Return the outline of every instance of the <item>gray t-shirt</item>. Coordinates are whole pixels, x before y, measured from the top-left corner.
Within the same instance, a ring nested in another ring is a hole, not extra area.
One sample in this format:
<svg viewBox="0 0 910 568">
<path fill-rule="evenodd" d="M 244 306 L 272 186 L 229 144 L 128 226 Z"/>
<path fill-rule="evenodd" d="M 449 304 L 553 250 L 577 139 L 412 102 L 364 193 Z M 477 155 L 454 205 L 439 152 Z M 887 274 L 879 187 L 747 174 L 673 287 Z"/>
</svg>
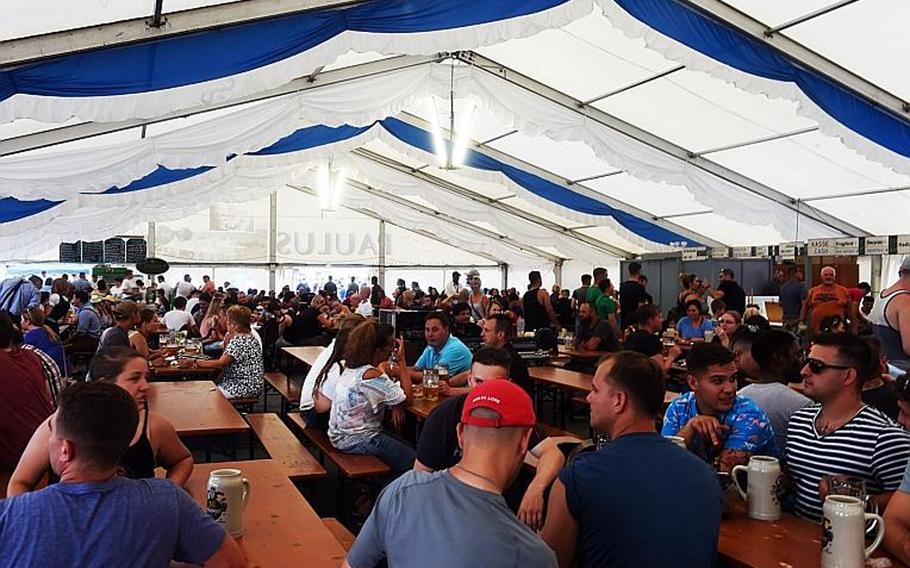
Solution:
<svg viewBox="0 0 910 568">
<path fill-rule="evenodd" d="M 813 403 L 811 399 L 783 384 L 777 382 L 765 384 L 753 383 L 741 389 L 738 395 L 749 398 L 767 414 L 773 430 L 778 449 L 784 456 L 789 421 L 794 412 Z"/>
<path fill-rule="evenodd" d="M 462 568 L 468 566 L 482 566 L 492 568 L 556 568 L 556 556 L 535 533 L 520 522 L 507 506 L 502 496 L 464 484 L 446 471 L 431 473 L 411 471 L 401 476 L 383 491 L 348 555 L 348 560 L 353 568 L 371 568 L 385 557 L 394 568 L 423 567 L 431 565 L 435 568 Z"/>
</svg>

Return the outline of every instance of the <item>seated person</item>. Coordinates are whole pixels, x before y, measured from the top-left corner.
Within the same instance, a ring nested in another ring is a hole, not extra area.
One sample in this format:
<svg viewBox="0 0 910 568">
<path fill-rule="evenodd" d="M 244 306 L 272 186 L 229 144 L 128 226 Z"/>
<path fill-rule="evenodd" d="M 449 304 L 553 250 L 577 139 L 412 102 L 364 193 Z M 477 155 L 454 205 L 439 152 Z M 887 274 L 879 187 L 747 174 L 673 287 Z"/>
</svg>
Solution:
<svg viewBox="0 0 910 568">
<path fill-rule="evenodd" d="M 688 448 L 723 472 L 730 472 L 735 465 L 745 465 L 752 455 L 767 455 L 778 457 L 773 431 L 767 416 L 752 400 L 737 395 L 735 377 L 737 371 L 730 351 L 716 343 L 699 343 L 692 348 L 687 358 L 688 384 L 692 391 L 680 396 L 670 403 L 664 418 L 662 436 L 683 436 Z"/>
<path fill-rule="evenodd" d="M 676 328 L 681 337 L 688 340 L 695 339 L 704 339 L 706 331 L 713 331 L 715 322 L 705 317 L 700 300 L 690 300 L 685 303 L 686 311 L 687 316 L 680 318 L 676 325 Z"/>
<path fill-rule="evenodd" d="M 453 317 L 452 334 L 459 339 L 478 338 L 481 336 L 481 328 L 477 324 L 472 322 L 470 317 L 471 309 L 471 305 L 467 303 L 459 303 L 454 305 L 452 312 Z"/>
<path fill-rule="evenodd" d="M 195 322 L 190 313 L 186 311 L 187 299 L 181 295 L 174 298 L 173 309 L 164 315 L 163 321 L 169 331 L 182 331 L 191 332 L 195 330 Z"/>
<path fill-rule="evenodd" d="M 662 407 L 665 389 L 662 371 L 655 362 L 638 353 L 623 351 L 602 362 L 595 373 L 592 392 L 586 397 L 591 406 L 591 428 L 609 435 L 611 441 L 598 451 L 579 454 L 561 473 L 550 494 L 547 520 L 541 535 L 556 553 L 561 566 L 676 567 L 714 567 L 721 519 L 722 501 L 719 485 L 711 468 L 689 453 L 681 450 L 655 432 L 655 419 Z M 674 527 L 668 531 L 654 530 L 660 526 Z"/>
<path fill-rule="evenodd" d="M 578 315 L 578 324 L 576 328 L 576 344 L 579 349 L 594 351 L 619 351 L 619 342 L 612 326 L 609 321 L 598 318 L 597 313 L 593 305 L 587 301 L 580 304 Z"/>
<path fill-rule="evenodd" d="M 140 321 L 140 313 L 138 304 L 131 300 L 122 300 L 112 308 L 112 313 L 116 324 L 105 330 L 101 336 L 98 346 L 98 351 L 112 347 L 130 347 L 129 334 L 136 326 Z"/>
<path fill-rule="evenodd" d="M 470 390 L 466 394 L 444 398 L 427 418 L 418 441 L 414 470 L 431 472 L 442 470 L 455 466 L 463 456 L 457 434 L 458 426 L 465 402 L 470 395 Z M 544 438 L 535 427 L 532 432 L 529 444 L 530 452 L 539 459 L 535 475 L 521 499 L 518 509 L 519 519 L 534 530 L 542 529 L 544 495 L 565 463 L 565 459 L 557 444 L 565 441 L 576 445 L 580 440 L 573 438 Z M 511 357 L 508 351 L 484 347 L 475 352 L 468 382 L 469 388 L 473 389 L 486 381 L 510 378 Z"/>
<path fill-rule="evenodd" d="M 878 363 L 878 367 L 873 367 L 873 376 L 863 384 L 862 400 L 867 404 L 881 411 L 893 421 L 897 421 L 900 413 L 897 394 L 894 387 L 895 379 L 889 372 L 887 357 L 878 338 L 874 336 L 863 337 L 868 341 Z"/>
<path fill-rule="evenodd" d="M 905 564 L 910 565 L 910 463 L 908 463 L 902 482 L 899 488 L 893 495 L 884 513 L 885 527 L 884 547 L 892 555 Z"/>
<path fill-rule="evenodd" d="M 470 351 L 461 340 L 450 333 L 448 316 L 444 312 L 436 311 L 425 315 L 425 338 L 428 344 L 414 366 L 407 369 L 412 380 L 422 381 L 422 370 L 435 368 L 439 365 L 448 365 L 449 376 L 454 376 L 469 369 L 472 355 Z"/>
<path fill-rule="evenodd" d="M 308 426 L 324 430 L 328 428 L 328 421 L 336 387 L 341 374 L 344 370 L 344 361 L 343 356 L 351 331 L 364 321 L 364 317 L 357 314 L 351 314 L 343 321 L 338 333 L 328 347 L 321 352 L 308 372 L 301 388 L 301 398 L 300 407 L 301 411 L 306 412 L 306 422 Z"/>
<path fill-rule="evenodd" d="M 663 346 L 658 334 L 662 330 L 663 319 L 660 307 L 650 304 L 646 304 L 637 309 L 635 313 L 631 316 L 635 329 L 625 341 L 624 349 L 640 353 L 654 360 L 661 368 L 665 376 L 669 374 L 672 364 L 681 353 L 681 349 L 677 344 L 670 347 L 666 356 L 663 355 Z"/>
<path fill-rule="evenodd" d="M 454 467 L 434 473 L 411 471 L 401 476 L 383 491 L 343 564 L 343 568 L 372 568 L 385 559 L 389 565 L 399 568 L 426 567 L 431 558 L 434 568 L 461 568 L 469 566 L 540 568 L 556 568 L 557 564 L 553 553 L 531 529 L 521 523 L 507 508 L 501 493 L 512 481 L 521 469 L 536 419 L 530 397 L 520 388 L 508 381 L 492 380 L 477 387 L 465 402 L 457 432 L 464 456 Z"/>
<path fill-rule="evenodd" d="M 533 395 L 533 384 L 529 376 L 527 364 L 510 342 L 512 336 L 513 324 L 511 318 L 505 314 L 500 312 L 489 315 L 483 322 L 482 333 L 482 347 L 507 351 L 510 357 L 510 380 L 523 388 L 529 395 Z M 471 373 L 470 369 L 462 373 L 451 377 L 448 386 L 440 384 L 440 394 L 451 396 L 464 393 L 468 390 L 459 388 L 451 388 L 466 385 Z"/>
<path fill-rule="evenodd" d="M 127 391 L 132 397 L 139 411 L 141 420 L 133 432 L 130 444 L 120 460 L 117 471 L 122 475 L 136 479 L 155 477 L 155 467 L 162 467 L 166 473 L 166 477 L 178 485 L 185 484 L 193 470 L 193 460 L 189 451 L 178 437 L 173 426 L 161 415 L 148 409 L 148 397 L 149 384 L 147 380 L 148 366 L 144 358 L 132 349 L 116 347 L 101 351 L 93 358 L 89 372 L 94 382 L 109 382 Z M 23 455 L 10 480 L 8 492 L 10 496 L 34 490 L 45 474 L 50 472 L 53 464 L 48 461 L 48 419 L 34 431 Z"/>
<path fill-rule="evenodd" d="M 815 337 L 807 361 L 802 371 L 805 395 L 820 403 L 797 410 L 792 416 L 788 428 L 786 458 L 789 476 L 795 489 L 797 515 L 818 522 L 822 517 L 822 505 L 828 489 L 822 486 L 823 477 L 831 475 L 848 475 L 865 480 L 867 493 L 878 503 L 880 510 L 885 509 L 892 494 L 900 485 L 904 468 L 910 456 L 910 435 L 878 410 L 865 404 L 861 397 L 863 383 L 875 374 L 877 363 L 866 340 L 847 334 L 828 334 Z"/>
<path fill-rule="evenodd" d="M 0 559 L 9 566 L 166 566 L 173 560 L 209 566 L 243 566 L 242 552 L 232 538 L 178 485 L 159 479 L 132 480 L 118 475 L 118 469 L 140 422 L 135 400 L 122 387 L 102 383 L 77 383 L 61 391 L 59 408 L 50 421 L 42 425 L 46 456 L 61 481 L 40 490 L 0 501 Z"/>
<path fill-rule="evenodd" d="M 64 349 L 58 333 L 45 323 L 44 311 L 40 306 L 26 309 L 21 316 L 21 327 L 24 334 L 22 343 L 34 346 L 52 358 L 60 371 L 64 376 L 68 375 L 68 367 Z"/>
<path fill-rule="evenodd" d="M 364 321 L 352 330 L 344 350 L 345 369 L 338 380 L 330 413 L 328 435 L 333 447 L 348 453 L 377 455 L 388 465 L 396 476 L 412 468 L 415 451 L 407 444 L 383 430 L 382 424 L 386 408 L 393 408 L 392 420 L 397 427 L 403 423 L 404 415 L 400 405 L 411 398 L 411 382 L 407 373 L 400 373 L 401 384 L 395 382 L 379 367 L 388 360 L 396 342 L 392 326 L 371 321 Z M 398 351 L 403 355 L 403 347 Z"/>
<path fill-rule="evenodd" d="M 149 307 L 140 311 L 140 320 L 137 329 L 129 332 L 129 339 L 130 347 L 137 352 L 152 364 L 163 364 L 163 352 L 156 350 L 151 350 L 147 339 L 157 334 L 158 326 L 158 320 L 157 315 L 153 308 Z"/>
<path fill-rule="evenodd" d="M 793 335 L 781 329 L 758 332 L 751 344 L 751 359 L 756 363 L 758 377 L 739 391 L 739 395 L 750 399 L 767 414 L 774 432 L 777 448 L 783 455 L 786 445 L 787 427 L 794 412 L 813 403 L 810 399 L 787 385 L 801 381 L 800 372 L 802 366 L 800 345 Z"/>
<path fill-rule="evenodd" d="M 263 347 L 251 328 L 251 311 L 246 306 L 234 305 L 227 310 L 227 324 L 228 334 L 224 340 L 225 350 L 219 358 L 214 360 L 182 359 L 178 363 L 184 368 L 221 369 L 222 372 L 218 388 L 228 399 L 247 399 L 259 397 L 262 393 L 264 381 Z"/>
</svg>

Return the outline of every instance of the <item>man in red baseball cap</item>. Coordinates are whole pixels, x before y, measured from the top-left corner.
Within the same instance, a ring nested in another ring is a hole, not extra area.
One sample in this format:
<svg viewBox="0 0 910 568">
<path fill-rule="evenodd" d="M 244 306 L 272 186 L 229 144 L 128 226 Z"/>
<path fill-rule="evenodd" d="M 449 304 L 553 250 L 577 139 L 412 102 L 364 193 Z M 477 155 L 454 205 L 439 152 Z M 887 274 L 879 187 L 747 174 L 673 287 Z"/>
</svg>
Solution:
<svg viewBox="0 0 910 568">
<path fill-rule="evenodd" d="M 463 453 L 461 461 L 450 469 L 431 473 L 413 470 L 401 476 L 384 490 L 352 547 L 344 564 L 344 568 L 371 568 L 384 558 L 391 567 L 422 567 L 432 560 L 435 568 L 456 568 L 477 565 L 477 550 L 483 551 L 484 565 L 500 568 L 553 568 L 557 567 L 555 555 L 534 531 L 522 524 L 508 508 L 501 493 L 513 480 L 521 468 L 536 419 L 531 399 L 523 389 L 507 380 L 497 379 L 483 382 L 468 393 L 457 430 Z"/>
</svg>

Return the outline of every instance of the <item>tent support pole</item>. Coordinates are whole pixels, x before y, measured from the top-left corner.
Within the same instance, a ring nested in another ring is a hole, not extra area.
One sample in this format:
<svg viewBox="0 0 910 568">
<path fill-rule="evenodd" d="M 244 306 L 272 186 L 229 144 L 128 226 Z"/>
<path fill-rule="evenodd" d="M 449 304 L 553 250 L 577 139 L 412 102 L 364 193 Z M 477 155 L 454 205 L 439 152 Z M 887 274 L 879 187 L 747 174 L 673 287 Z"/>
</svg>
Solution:
<svg viewBox="0 0 910 568">
<path fill-rule="evenodd" d="M 882 283 L 882 255 L 871 255 L 871 279 L 870 284 L 874 292 L 880 291 L 883 288 Z"/>
<path fill-rule="evenodd" d="M 500 292 L 504 292 L 508 287 L 508 263 L 500 263 L 501 279 L 501 283 Z"/>
<path fill-rule="evenodd" d="M 156 257 L 156 223 L 153 221 L 149 221 L 147 231 L 147 257 Z"/>
<path fill-rule="evenodd" d="M 562 285 L 562 272 L 564 260 L 557 260 L 554 264 L 554 268 L 555 284 L 561 287 Z"/>
<path fill-rule="evenodd" d="M 386 224 L 384 220 L 379 220 L 378 250 L 378 281 L 384 290 L 386 287 L 385 277 L 386 275 Z"/>
<path fill-rule="evenodd" d="M 273 191 L 269 196 L 268 243 L 268 274 L 269 290 L 276 290 L 277 243 L 277 192 Z"/>
</svg>

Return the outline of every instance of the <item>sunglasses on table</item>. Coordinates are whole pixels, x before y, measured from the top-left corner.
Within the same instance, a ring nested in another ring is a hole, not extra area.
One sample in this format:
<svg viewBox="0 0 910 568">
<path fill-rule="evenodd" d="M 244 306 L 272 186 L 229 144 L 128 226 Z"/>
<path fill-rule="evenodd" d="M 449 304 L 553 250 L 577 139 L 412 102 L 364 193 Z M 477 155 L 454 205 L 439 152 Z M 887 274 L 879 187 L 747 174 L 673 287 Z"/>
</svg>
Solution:
<svg viewBox="0 0 910 568">
<path fill-rule="evenodd" d="M 847 370 L 851 368 L 850 366 L 836 365 L 828 364 L 820 360 L 809 357 L 805 359 L 805 364 L 813 374 L 819 374 L 827 369 Z"/>
</svg>

